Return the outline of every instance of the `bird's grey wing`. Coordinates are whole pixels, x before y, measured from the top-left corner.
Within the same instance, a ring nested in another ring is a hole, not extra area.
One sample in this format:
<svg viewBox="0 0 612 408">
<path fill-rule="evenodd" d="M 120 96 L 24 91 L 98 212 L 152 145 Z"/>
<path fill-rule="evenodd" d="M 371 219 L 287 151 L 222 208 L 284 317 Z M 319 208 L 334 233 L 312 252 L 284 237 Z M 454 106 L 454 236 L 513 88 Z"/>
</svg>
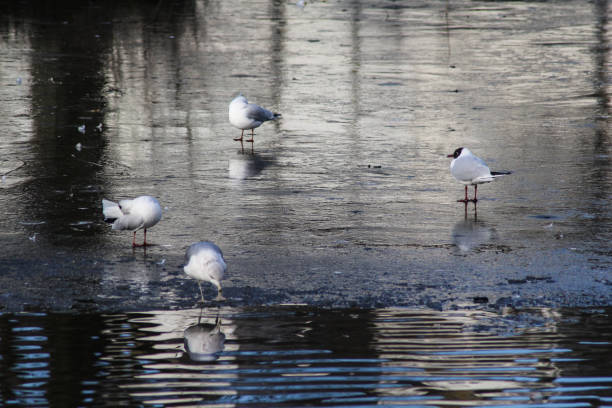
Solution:
<svg viewBox="0 0 612 408">
<path fill-rule="evenodd" d="M 223 258 L 222 250 L 218 246 L 211 242 L 203 241 L 190 245 L 187 250 L 185 256 L 185 263 L 187 264 L 192 256 L 204 249 L 211 249 L 218 252 Z"/>
<path fill-rule="evenodd" d="M 490 170 L 488 166 L 485 162 L 485 161 L 480 158 L 481 157 L 473 156 L 472 159 L 473 160 L 477 163 L 477 167 L 480 169 L 485 169 L 486 173 L 489 174 L 490 172 Z"/>
<path fill-rule="evenodd" d="M 223 254 L 220 248 L 215 244 L 211 242 L 206 242 L 207 244 L 221 255 L 222 258 L 223 256 Z"/>
<path fill-rule="evenodd" d="M 198 250 L 198 245 L 199 243 L 195 244 L 193 244 L 189 246 L 185 254 L 185 265 L 187 265 L 188 264 L 190 259 Z"/>
<path fill-rule="evenodd" d="M 250 119 L 256 120 L 257 121 L 262 122 L 274 119 L 275 117 L 274 113 L 270 111 L 255 104 L 249 103 L 246 108 L 246 116 Z"/>
</svg>

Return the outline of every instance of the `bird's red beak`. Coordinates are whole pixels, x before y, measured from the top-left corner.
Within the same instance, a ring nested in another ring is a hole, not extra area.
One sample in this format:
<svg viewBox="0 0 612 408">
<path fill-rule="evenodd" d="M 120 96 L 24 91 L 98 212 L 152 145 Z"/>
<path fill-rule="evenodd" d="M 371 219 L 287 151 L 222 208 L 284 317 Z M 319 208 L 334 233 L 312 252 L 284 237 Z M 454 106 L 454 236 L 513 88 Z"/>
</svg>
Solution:
<svg viewBox="0 0 612 408">
<path fill-rule="evenodd" d="M 454 157 L 454 154 L 451 154 L 447 155 L 448 158 L 450 158 Z"/>
</svg>

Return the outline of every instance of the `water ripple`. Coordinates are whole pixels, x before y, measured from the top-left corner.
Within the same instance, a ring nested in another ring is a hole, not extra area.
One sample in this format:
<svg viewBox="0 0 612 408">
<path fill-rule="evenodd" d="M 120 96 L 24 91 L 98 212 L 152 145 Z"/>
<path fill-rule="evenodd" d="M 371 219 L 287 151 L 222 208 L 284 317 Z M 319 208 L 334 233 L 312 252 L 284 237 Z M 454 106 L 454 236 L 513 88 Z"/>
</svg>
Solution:
<svg viewBox="0 0 612 408">
<path fill-rule="evenodd" d="M 257 309 L 198 309 L 98 316 L 0 316 L 0 337 L 13 351 L 0 350 L 1 382 L 8 385 L 0 396 L 0 404 L 46 405 L 56 392 L 65 392 L 55 384 L 60 377 L 64 387 L 77 387 L 70 405 L 91 406 L 105 401 L 117 405 L 191 406 L 287 406 L 322 405 L 334 407 L 480 405 L 503 407 L 580 407 L 604 405 L 610 402 L 609 349 L 599 347 L 611 329 L 605 309 L 584 314 L 536 309 L 523 313 L 501 315 L 479 311 L 436 312 L 424 310 L 392 309 L 370 310 L 313 310 L 302 306 Z M 40 336 L 22 336 L 34 327 Z"/>
</svg>

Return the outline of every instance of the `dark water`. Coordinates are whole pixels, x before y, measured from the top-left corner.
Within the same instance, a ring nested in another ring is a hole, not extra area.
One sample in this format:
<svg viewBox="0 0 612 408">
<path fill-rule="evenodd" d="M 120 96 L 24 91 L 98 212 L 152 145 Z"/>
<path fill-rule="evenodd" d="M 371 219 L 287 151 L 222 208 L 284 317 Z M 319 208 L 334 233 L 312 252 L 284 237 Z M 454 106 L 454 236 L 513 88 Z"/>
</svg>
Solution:
<svg viewBox="0 0 612 408">
<path fill-rule="evenodd" d="M 577 310 L 537 309 L 491 313 L 476 311 L 436 312 L 422 309 L 324 310 L 303 307 L 278 307 L 274 308 L 185 310 L 101 315 L 36 314 L 30 313 L 0 315 L 0 406 L 211 406 L 222 407 L 245 406 L 337 406 L 418 406 L 603 407 L 612 405 L 612 322 L 609 309 Z"/>
</svg>

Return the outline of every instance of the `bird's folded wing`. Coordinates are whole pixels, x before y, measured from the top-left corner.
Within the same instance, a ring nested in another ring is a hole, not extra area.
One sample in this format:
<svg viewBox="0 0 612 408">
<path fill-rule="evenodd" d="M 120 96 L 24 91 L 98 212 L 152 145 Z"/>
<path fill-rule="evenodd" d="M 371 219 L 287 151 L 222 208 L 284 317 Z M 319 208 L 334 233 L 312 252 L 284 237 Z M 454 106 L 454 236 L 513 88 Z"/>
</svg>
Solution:
<svg viewBox="0 0 612 408">
<path fill-rule="evenodd" d="M 246 108 L 246 113 L 248 118 L 251 119 L 262 122 L 270 120 L 275 119 L 275 114 L 270 111 L 257 105 L 253 104 L 248 104 Z"/>
<path fill-rule="evenodd" d="M 127 214 L 120 217 L 113 223 L 112 228 L 114 230 L 137 230 L 143 227 L 144 221 L 142 217 L 138 215 L 132 214 Z"/>
</svg>

